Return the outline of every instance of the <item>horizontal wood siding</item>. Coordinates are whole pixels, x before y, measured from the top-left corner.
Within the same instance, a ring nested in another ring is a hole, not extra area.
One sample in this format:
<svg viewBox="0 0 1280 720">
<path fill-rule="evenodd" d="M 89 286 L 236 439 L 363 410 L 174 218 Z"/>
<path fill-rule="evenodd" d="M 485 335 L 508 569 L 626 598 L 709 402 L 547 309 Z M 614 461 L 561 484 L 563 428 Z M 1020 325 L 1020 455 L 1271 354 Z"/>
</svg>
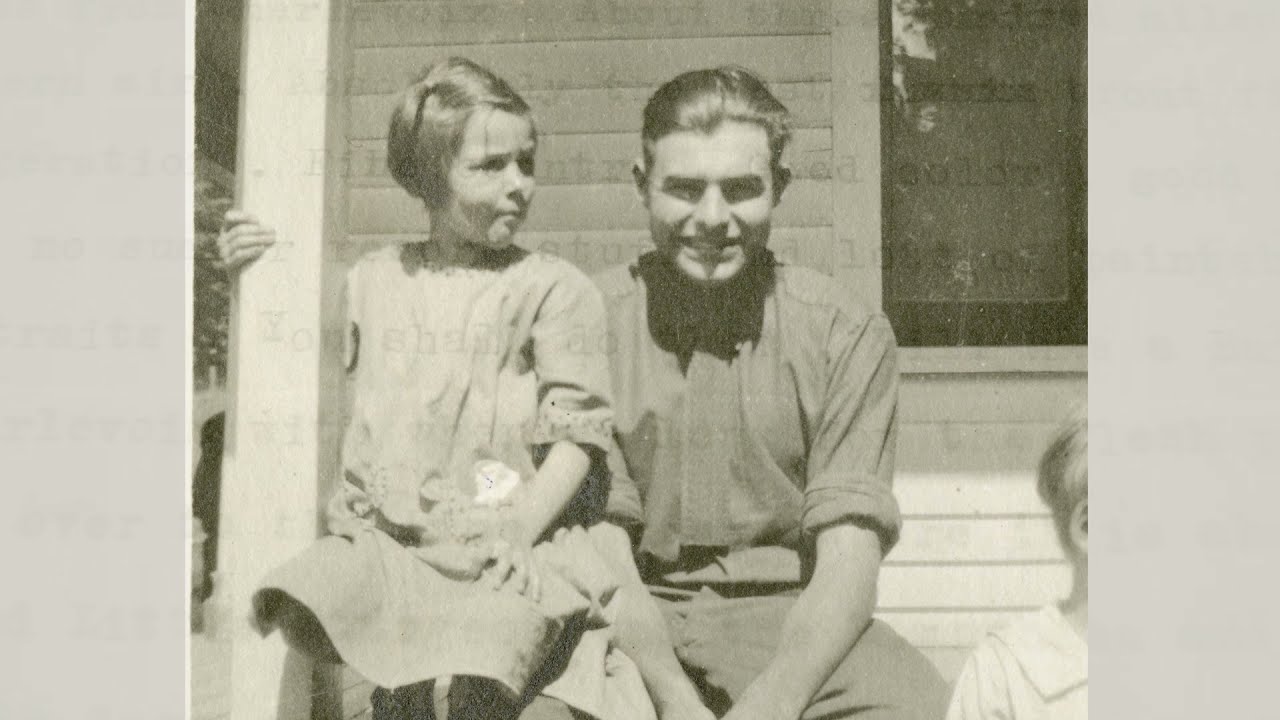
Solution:
<svg viewBox="0 0 1280 720">
<path fill-rule="evenodd" d="M 754 68 L 769 82 L 812 82 L 830 79 L 830 44 L 827 34 L 802 36 L 787 36 L 612 40 L 580 40 L 479 45 L 408 46 L 384 48 L 355 48 L 352 72 L 352 94 L 392 93 L 404 88 L 427 64 L 447 56 L 460 55 L 481 63 L 503 77 L 520 91 L 626 87 L 651 89 L 684 70 L 734 63 Z"/>
<path fill-rule="evenodd" d="M 539 187 L 523 229 L 528 231 L 561 230 L 587 231 L 648 228 L 648 217 L 633 186 L 617 184 L 583 184 Z M 352 187 L 350 191 L 349 213 L 353 229 L 372 234 L 400 234 L 427 231 L 427 215 L 420 201 L 410 196 L 398 187 L 374 188 Z M 830 226 L 830 183 L 812 180 L 801 180 L 793 183 L 788 192 L 790 201 L 774 212 L 776 220 L 783 227 Z"/>
<path fill-rule="evenodd" d="M 905 520 L 900 543 L 885 560 L 877 614 L 928 656 L 948 680 L 953 680 L 970 648 L 987 632 L 1066 595 L 1071 572 L 1063 557 L 1048 510 L 1036 495 L 1034 472 L 1041 453 L 1064 416 L 1087 396 L 1086 373 L 1047 373 L 903 374 L 900 396 L 900 429 L 895 490 Z"/>
<path fill-rule="evenodd" d="M 595 133 L 541 134 L 538 139 L 537 187 L 590 184 L 621 184 L 634 194 L 632 170 L 641 150 L 635 132 L 593 132 Z M 833 171 L 827 159 L 831 149 L 831 134 L 829 128 L 809 128 L 796 130 L 786 152 L 796 179 L 830 179 Z M 389 187 L 399 189 L 387 170 L 385 136 L 372 139 L 351 141 L 347 149 L 347 154 L 351 187 Z"/>
<path fill-rule="evenodd" d="M 631 151 L 633 155 L 639 151 L 638 136 L 641 125 L 641 111 L 655 87 L 602 87 L 546 90 L 522 90 L 521 94 L 531 106 L 537 126 L 544 133 L 566 133 L 617 132 L 632 133 L 636 144 Z M 831 113 L 830 85 L 824 81 L 808 82 L 773 82 L 771 86 L 781 101 L 787 105 L 792 114 L 794 128 L 829 128 Z M 354 139 L 385 138 L 392 108 L 401 87 L 384 93 L 353 95 L 348 99 L 352 123 L 348 134 Z"/>
<path fill-rule="evenodd" d="M 640 153 L 640 111 L 655 87 L 679 72 L 697 67 L 731 63 L 753 68 L 772 84 L 795 114 L 795 136 L 786 156 L 796 175 L 775 220 L 777 253 L 788 261 L 828 270 L 842 255 L 832 232 L 833 178 L 854 172 L 831 161 L 831 2 L 698 3 L 685 0 L 644 0 L 634 3 L 592 3 L 569 0 L 532 0 L 516 6 L 493 2 L 356 2 L 352 7 L 348 143 L 344 148 L 328 150 L 349 169 L 349 247 L 339 251 L 352 260 L 365 250 L 415 239 L 429 224 L 425 209 L 391 181 L 385 168 L 385 134 L 397 93 L 428 63 L 451 54 L 479 61 L 510 81 L 530 101 L 539 130 L 538 187 L 529 218 L 518 240 L 523 246 L 560 253 L 591 273 L 633 258 L 648 247 L 646 217 L 631 182 L 631 166 Z"/>
<path fill-rule="evenodd" d="M 790 2 L 737 2 L 709 3 L 698 0 L 630 0 L 604 3 L 597 0 L 523 0 L 516 6 L 508 0 L 414 2 L 359 2 L 355 4 L 352 41 L 359 47 L 391 47 L 400 46 L 584 40 L 610 40 L 668 38 L 703 38 L 719 36 L 768 36 L 824 34 L 830 27 L 830 3 L 805 0 Z"/>
</svg>

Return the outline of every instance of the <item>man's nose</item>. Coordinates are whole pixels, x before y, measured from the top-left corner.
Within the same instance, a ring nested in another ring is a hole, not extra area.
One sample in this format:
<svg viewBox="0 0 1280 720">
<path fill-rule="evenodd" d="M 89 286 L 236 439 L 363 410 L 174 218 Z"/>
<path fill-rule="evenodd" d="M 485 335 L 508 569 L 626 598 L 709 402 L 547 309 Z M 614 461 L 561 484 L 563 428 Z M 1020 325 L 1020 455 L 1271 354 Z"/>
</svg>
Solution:
<svg viewBox="0 0 1280 720">
<path fill-rule="evenodd" d="M 693 219 L 700 230 L 705 229 L 720 228 L 726 226 L 729 220 L 729 208 L 723 196 L 717 187 L 710 185 L 705 191 L 694 209 Z"/>
</svg>

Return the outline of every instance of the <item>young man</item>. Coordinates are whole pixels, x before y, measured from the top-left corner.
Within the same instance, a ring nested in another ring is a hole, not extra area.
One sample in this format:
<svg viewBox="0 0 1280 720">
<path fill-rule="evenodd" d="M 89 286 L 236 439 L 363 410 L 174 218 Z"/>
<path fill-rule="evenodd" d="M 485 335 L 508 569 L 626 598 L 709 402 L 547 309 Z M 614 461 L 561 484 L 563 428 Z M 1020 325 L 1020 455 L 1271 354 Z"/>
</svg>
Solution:
<svg viewBox="0 0 1280 720">
<path fill-rule="evenodd" d="M 755 76 L 737 68 L 721 68 L 684 73 L 658 89 L 644 110 L 643 156 L 634 169 L 656 250 L 596 278 L 608 305 L 618 451 L 612 459 L 616 497 L 634 485 L 643 501 L 643 528 L 638 532 L 637 563 L 671 637 L 621 630 L 622 642 L 639 662 L 662 717 L 690 714 L 664 711 L 664 701 L 688 695 L 671 676 L 671 646 L 707 709 L 732 720 L 835 717 L 939 719 L 946 709 L 947 685 L 923 656 L 872 616 L 880 562 L 897 538 L 901 522 L 891 488 L 896 422 L 897 379 L 893 333 L 884 315 L 850 307 L 831 279 L 813 271 L 780 265 L 767 249 L 772 214 L 791 176 L 780 160 L 789 135 L 787 110 Z"/>
</svg>

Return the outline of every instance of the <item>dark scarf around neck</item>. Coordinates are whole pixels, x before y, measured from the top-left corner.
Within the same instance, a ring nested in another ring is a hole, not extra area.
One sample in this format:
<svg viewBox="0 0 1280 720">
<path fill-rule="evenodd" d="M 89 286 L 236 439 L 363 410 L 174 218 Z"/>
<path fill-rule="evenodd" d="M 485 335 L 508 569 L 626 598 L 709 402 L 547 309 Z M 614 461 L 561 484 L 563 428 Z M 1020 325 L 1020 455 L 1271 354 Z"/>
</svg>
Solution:
<svg viewBox="0 0 1280 720">
<path fill-rule="evenodd" d="M 661 252 L 651 251 L 641 256 L 635 270 L 644 280 L 647 290 L 647 314 L 650 333 L 659 347 L 678 356 L 683 370 L 696 349 L 726 360 L 733 359 L 741 342 L 758 342 L 763 324 L 764 301 L 774 289 L 776 261 L 771 251 L 765 249 L 750 256 L 746 266 L 734 277 L 723 284 L 707 287 L 692 281 Z"/>
</svg>

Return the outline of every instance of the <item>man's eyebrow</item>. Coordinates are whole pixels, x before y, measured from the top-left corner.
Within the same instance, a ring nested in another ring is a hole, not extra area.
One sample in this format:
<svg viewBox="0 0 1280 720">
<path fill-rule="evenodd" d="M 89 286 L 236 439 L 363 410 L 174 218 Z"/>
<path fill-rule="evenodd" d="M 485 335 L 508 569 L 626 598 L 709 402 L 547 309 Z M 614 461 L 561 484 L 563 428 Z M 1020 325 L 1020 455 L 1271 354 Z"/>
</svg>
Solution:
<svg viewBox="0 0 1280 720">
<path fill-rule="evenodd" d="M 738 183 L 758 183 L 763 182 L 762 176 L 757 174 L 752 173 L 724 178 L 720 181 L 721 184 Z"/>
</svg>

